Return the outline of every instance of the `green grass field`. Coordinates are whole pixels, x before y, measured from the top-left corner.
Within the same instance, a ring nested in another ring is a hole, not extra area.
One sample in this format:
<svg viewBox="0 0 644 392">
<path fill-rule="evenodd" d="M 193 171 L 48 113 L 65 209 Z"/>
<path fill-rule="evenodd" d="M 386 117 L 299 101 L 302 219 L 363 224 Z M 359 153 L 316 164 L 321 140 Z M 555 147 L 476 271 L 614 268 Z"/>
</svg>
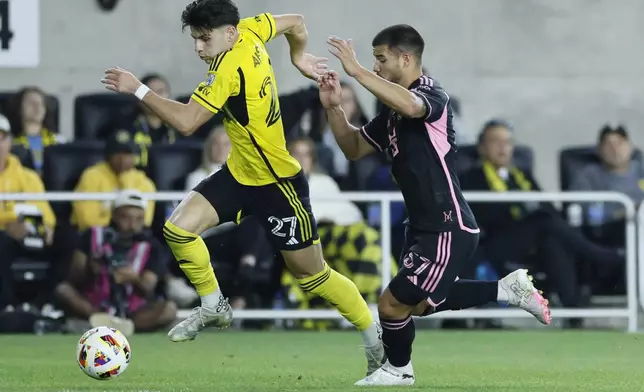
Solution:
<svg viewBox="0 0 644 392">
<path fill-rule="evenodd" d="M 164 335 L 139 335 L 131 338 L 132 362 L 123 377 L 108 381 L 94 381 L 79 370 L 74 357 L 78 336 L 0 336 L 0 391 L 226 391 L 345 391 L 366 389 L 351 385 L 364 373 L 365 364 L 358 334 L 348 332 L 308 333 L 292 332 L 223 332 L 202 334 L 195 342 L 177 344 L 168 342 Z M 389 388 L 385 390 L 460 391 L 537 391 L 631 392 L 644 390 L 644 337 L 619 333 L 594 332 L 443 332 L 418 332 L 413 358 L 417 381 L 413 388 Z"/>
</svg>

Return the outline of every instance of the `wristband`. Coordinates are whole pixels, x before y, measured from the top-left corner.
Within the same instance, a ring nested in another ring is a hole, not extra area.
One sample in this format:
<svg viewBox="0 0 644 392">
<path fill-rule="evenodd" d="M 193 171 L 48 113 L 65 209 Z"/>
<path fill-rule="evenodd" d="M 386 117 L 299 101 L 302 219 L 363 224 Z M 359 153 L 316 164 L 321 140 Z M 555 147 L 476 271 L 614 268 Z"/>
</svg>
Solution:
<svg viewBox="0 0 644 392">
<path fill-rule="evenodd" d="M 143 99 L 148 92 L 150 91 L 149 87 L 144 84 L 141 84 L 143 85 L 139 86 L 134 94 L 139 100 L 143 100 Z"/>
</svg>

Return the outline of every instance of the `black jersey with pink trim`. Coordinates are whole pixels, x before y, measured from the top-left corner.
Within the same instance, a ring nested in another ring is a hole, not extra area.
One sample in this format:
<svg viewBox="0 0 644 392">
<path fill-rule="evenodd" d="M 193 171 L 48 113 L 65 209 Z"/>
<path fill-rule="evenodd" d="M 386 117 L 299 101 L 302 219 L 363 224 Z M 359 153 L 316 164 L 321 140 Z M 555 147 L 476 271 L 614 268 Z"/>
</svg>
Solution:
<svg viewBox="0 0 644 392">
<path fill-rule="evenodd" d="M 416 229 L 430 231 L 444 231 L 461 230 L 477 234 L 479 230 L 474 216 L 462 193 L 455 167 L 457 148 L 455 144 L 455 131 L 452 124 L 452 110 L 449 96 L 433 78 L 423 75 L 411 84 L 409 90 L 422 99 L 428 111 L 424 118 L 404 118 L 388 107 L 384 107 L 373 119 L 360 130 L 361 135 L 378 151 L 388 154 L 392 162 L 392 174 L 402 192 L 409 216 L 407 224 Z"/>
</svg>

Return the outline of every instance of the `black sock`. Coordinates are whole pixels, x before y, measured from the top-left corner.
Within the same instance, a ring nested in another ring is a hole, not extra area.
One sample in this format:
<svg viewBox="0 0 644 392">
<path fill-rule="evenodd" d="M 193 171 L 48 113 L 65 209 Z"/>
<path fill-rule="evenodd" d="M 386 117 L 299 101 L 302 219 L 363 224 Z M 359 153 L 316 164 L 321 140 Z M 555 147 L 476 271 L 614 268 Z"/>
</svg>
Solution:
<svg viewBox="0 0 644 392">
<path fill-rule="evenodd" d="M 460 279 L 462 280 L 455 281 L 446 300 L 435 309 L 435 312 L 450 310 L 459 310 L 484 305 L 490 302 L 496 302 L 498 293 L 498 281 L 481 281 Z"/>
<path fill-rule="evenodd" d="M 389 320 L 380 318 L 381 325 L 383 330 L 382 337 L 385 352 L 390 363 L 395 367 L 402 367 L 408 364 L 411 359 L 412 346 L 415 336 L 415 326 L 410 314 L 406 319 L 398 320 Z"/>
</svg>

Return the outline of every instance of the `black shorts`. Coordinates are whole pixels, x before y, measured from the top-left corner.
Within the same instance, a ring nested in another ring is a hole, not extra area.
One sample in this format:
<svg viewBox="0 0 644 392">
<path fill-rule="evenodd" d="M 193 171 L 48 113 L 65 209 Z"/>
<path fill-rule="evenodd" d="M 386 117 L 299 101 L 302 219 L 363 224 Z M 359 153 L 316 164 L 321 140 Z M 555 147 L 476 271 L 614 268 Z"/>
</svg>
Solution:
<svg viewBox="0 0 644 392">
<path fill-rule="evenodd" d="M 414 306 L 423 301 L 427 301 L 435 307 L 444 302 L 454 281 L 458 278 L 458 274 L 470 259 L 478 244 L 479 234 L 457 230 L 450 232 L 433 233 L 427 232 L 417 232 L 407 226 L 405 233 L 405 242 L 399 263 L 400 267 L 398 273 L 389 284 L 389 290 L 398 301 L 409 306 Z"/>
<path fill-rule="evenodd" d="M 259 218 L 274 246 L 280 250 L 296 250 L 305 248 L 319 241 L 316 224 L 311 210 L 308 181 L 302 171 L 292 178 L 282 180 L 276 183 L 260 186 L 248 186 L 240 184 L 231 174 L 228 168 L 225 164 L 223 168 L 198 184 L 193 190 L 204 196 L 217 211 L 221 223 L 235 221 L 239 221 L 242 216 L 252 215 Z"/>
</svg>

